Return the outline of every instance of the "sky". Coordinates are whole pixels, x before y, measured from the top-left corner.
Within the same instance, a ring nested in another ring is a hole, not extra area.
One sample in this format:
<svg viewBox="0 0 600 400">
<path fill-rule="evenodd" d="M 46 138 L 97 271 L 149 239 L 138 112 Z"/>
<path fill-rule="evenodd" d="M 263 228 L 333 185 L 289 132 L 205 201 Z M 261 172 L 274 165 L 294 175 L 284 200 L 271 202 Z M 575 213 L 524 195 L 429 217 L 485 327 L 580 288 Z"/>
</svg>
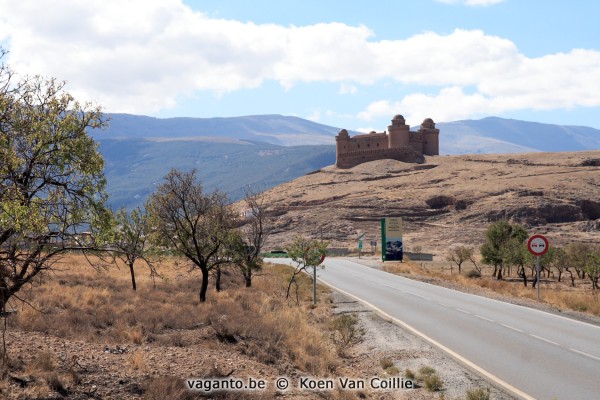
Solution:
<svg viewBox="0 0 600 400">
<path fill-rule="evenodd" d="M 224 117 L 264 114 L 293 115 L 335 127 L 364 131 L 384 131 L 395 113 L 403 115 L 413 127 L 427 118 L 440 122 L 495 116 L 555 124 L 600 127 L 600 0 L 380 0 L 374 1 L 340 0 L 54 0 L 50 3 L 33 0 L 0 0 L 0 45 L 10 53 L 3 60 L 22 76 L 38 74 L 67 81 L 67 90 L 79 100 L 96 102 L 107 112 L 140 114 L 158 117 Z"/>
</svg>

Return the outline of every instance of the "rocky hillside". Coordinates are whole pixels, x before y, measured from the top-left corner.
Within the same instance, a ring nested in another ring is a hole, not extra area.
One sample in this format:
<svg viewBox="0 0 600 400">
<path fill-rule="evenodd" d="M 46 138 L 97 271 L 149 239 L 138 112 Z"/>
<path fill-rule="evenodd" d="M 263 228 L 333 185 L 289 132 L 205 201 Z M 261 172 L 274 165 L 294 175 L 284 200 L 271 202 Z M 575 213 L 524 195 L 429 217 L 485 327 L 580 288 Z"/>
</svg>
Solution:
<svg viewBox="0 0 600 400">
<path fill-rule="evenodd" d="M 382 160 L 363 164 L 351 169 L 341 170 L 331 166 L 276 187 L 267 192 L 272 214 L 276 220 L 276 228 L 271 240 L 273 246 L 287 242 L 296 232 L 330 240 L 333 246 L 356 246 L 357 232 L 367 232 L 366 241 L 379 240 L 379 218 L 386 216 L 404 217 L 406 251 L 418 247 L 435 254 L 443 254 L 452 244 L 480 245 L 483 232 L 491 221 L 505 219 L 525 225 L 530 233 L 545 233 L 554 244 L 564 244 L 573 240 L 596 241 L 600 240 L 600 151 L 563 153 L 537 153 L 501 155 L 476 155 L 428 157 L 425 164 L 410 164 L 389 160 Z"/>
</svg>

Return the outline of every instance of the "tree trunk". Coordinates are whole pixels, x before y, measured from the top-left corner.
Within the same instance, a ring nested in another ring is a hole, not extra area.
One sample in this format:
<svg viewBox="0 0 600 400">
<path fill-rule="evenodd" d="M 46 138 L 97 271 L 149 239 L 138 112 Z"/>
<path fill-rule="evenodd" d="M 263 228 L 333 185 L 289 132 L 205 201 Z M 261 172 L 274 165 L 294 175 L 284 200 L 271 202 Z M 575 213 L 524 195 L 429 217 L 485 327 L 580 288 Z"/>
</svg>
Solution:
<svg viewBox="0 0 600 400">
<path fill-rule="evenodd" d="M 501 280 L 503 279 L 502 272 L 503 267 L 501 266 L 499 266 L 497 274 L 497 280 Z"/>
<path fill-rule="evenodd" d="M 558 272 L 558 282 L 561 282 L 562 272 L 560 269 Z"/>
<path fill-rule="evenodd" d="M 252 274 L 251 270 L 248 270 L 244 272 L 244 275 L 245 287 L 251 287 L 252 279 Z"/>
<path fill-rule="evenodd" d="M 201 268 L 202 278 L 200 291 L 199 294 L 199 301 L 202 303 L 206 301 L 206 294 L 207 292 L 209 275 L 208 270 L 206 266 L 202 267 Z"/>
<path fill-rule="evenodd" d="M 133 262 L 128 263 L 128 264 L 130 271 L 132 284 L 132 288 L 135 292 L 137 288 L 136 285 L 135 275 L 134 268 L 134 264 Z"/>
<path fill-rule="evenodd" d="M 215 290 L 218 292 L 222 291 L 221 290 L 221 269 L 220 267 L 216 267 L 215 286 Z"/>
<path fill-rule="evenodd" d="M 522 266 L 518 268 L 517 273 L 519 277 L 523 278 L 523 282 L 525 287 L 527 287 L 528 284 L 526 271 L 525 270 L 523 266 Z"/>
</svg>

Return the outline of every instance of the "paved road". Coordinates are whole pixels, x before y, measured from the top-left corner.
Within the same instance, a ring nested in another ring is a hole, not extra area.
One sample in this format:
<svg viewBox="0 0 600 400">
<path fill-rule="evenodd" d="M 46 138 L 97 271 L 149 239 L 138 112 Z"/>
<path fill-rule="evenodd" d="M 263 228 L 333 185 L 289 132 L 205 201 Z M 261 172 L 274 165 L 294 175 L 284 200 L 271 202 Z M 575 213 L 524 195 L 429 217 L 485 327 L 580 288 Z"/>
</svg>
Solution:
<svg viewBox="0 0 600 400">
<path fill-rule="evenodd" d="M 482 373 L 491 375 L 502 385 L 509 387 L 523 398 L 569 400 L 587 400 L 600 399 L 600 327 L 584 323 L 556 315 L 460 292 L 404 278 L 366 267 L 349 260 L 330 258 L 325 261 L 325 269 L 317 271 L 321 281 L 356 297 L 421 333 L 465 362 L 474 364 Z M 290 259 L 271 259 L 270 262 L 291 263 Z"/>
</svg>

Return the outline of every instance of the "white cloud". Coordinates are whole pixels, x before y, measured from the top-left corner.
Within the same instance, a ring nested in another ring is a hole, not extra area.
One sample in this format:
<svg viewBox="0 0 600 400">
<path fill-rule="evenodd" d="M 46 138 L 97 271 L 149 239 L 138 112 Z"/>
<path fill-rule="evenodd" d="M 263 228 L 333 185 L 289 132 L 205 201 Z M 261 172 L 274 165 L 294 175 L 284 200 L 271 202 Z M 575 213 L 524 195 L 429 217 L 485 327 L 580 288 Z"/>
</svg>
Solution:
<svg viewBox="0 0 600 400">
<path fill-rule="evenodd" d="M 457 30 L 448 34 L 426 32 L 400 40 L 375 40 L 369 27 L 332 23 L 298 26 L 247 23 L 215 18 L 193 11 L 178 0 L 58 0 L 40 12 L 38 3 L 13 0 L 0 0 L 0 41 L 7 40 L 10 45 L 9 62 L 20 72 L 53 76 L 69 81 L 68 89 L 78 98 L 95 100 L 111 111 L 148 113 L 175 106 L 181 99 L 203 90 L 219 95 L 240 89 L 257 87 L 267 80 L 273 80 L 288 88 L 303 82 L 334 82 L 339 84 L 339 94 L 356 94 L 358 84 L 367 85 L 382 81 L 413 85 L 424 89 L 397 99 L 374 101 L 358 116 L 365 121 L 380 115 L 393 115 L 399 112 L 417 118 L 413 123 L 419 123 L 426 115 L 438 120 L 516 109 L 548 109 L 584 106 L 600 106 L 600 51 L 580 49 L 533 58 L 522 55 L 512 41 L 476 30 Z M 329 111 L 316 110 L 311 117 L 316 120 L 323 115 L 340 115 Z M 492 3 L 492 0 L 467 0 L 465 4 Z"/>
<path fill-rule="evenodd" d="M 500 3 L 506 0 L 436 0 L 439 2 L 449 4 L 463 4 L 469 6 L 486 6 Z"/>
</svg>

